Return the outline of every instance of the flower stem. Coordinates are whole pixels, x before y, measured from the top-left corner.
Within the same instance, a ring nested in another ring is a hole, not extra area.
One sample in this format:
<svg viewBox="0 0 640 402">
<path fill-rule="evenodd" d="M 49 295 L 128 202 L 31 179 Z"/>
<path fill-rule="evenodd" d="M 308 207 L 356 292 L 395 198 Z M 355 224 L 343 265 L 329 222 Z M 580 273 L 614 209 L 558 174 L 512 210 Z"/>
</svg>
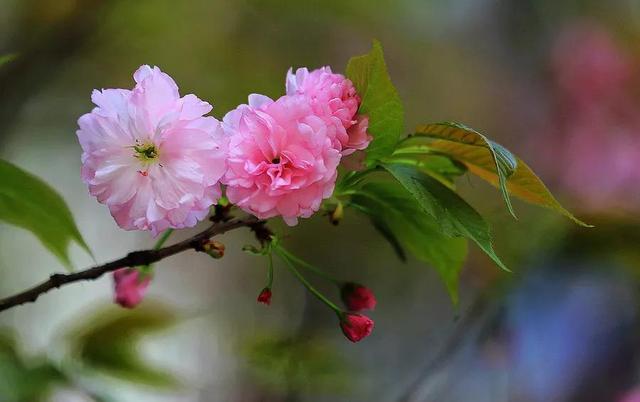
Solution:
<svg viewBox="0 0 640 402">
<path fill-rule="evenodd" d="M 161 248 L 169 238 L 173 232 L 175 230 L 170 228 L 165 231 L 157 241 L 153 248 L 155 250 L 157 250 Z"/>
<path fill-rule="evenodd" d="M 306 269 L 312 272 L 318 276 L 328 281 L 333 283 L 338 286 L 342 285 L 340 281 L 334 278 L 319 268 L 312 265 L 300 258 L 294 255 L 282 247 L 281 246 L 277 246 L 278 251 L 293 262 Z"/>
<path fill-rule="evenodd" d="M 272 254 L 271 251 L 268 255 L 269 262 L 267 278 L 267 288 L 271 289 L 273 283 L 273 279 L 274 267 Z"/>
<path fill-rule="evenodd" d="M 278 255 L 284 260 L 286 264 L 289 269 L 296 277 L 307 289 L 310 292 L 317 298 L 333 310 L 338 316 L 342 316 L 342 310 L 311 285 L 303 275 L 298 271 L 293 263 L 287 255 L 283 251 L 281 248 L 276 248 L 275 250 Z"/>
<path fill-rule="evenodd" d="M 153 250 L 159 250 L 164 245 L 171 235 L 173 233 L 174 229 L 170 228 L 165 231 L 164 231 L 160 237 L 156 242 L 153 248 Z M 140 272 L 148 274 L 152 272 L 151 271 L 152 264 L 145 264 L 147 265 L 143 265 L 138 268 Z"/>
</svg>

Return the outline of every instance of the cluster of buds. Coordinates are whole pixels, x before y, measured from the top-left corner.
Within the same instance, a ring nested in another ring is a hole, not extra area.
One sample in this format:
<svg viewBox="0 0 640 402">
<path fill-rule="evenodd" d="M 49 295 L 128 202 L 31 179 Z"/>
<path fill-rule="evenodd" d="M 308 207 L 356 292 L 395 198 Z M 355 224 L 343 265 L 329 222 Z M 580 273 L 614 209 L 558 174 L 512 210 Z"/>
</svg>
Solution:
<svg viewBox="0 0 640 402">
<path fill-rule="evenodd" d="M 344 313 L 340 316 L 340 326 L 345 337 L 353 342 L 358 342 L 371 334 L 374 326 L 373 320 L 366 316 L 357 312 L 364 310 L 373 310 L 376 305 L 376 299 L 371 289 L 359 284 L 352 282 L 347 282 L 342 285 L 341 290 L 341 297 L 344 304 L 350 312 Z"/>
<path fill-rule="evenodd" d="M 340 327 L 346 338 L 352 342 L 358 342 L 370 335 L 374 326 L 374 321 L 359 312 L 363 310 L 373 310 L 376 305 L 376 299 L 371 289 L 355 282 L 341 282 L 334 279 L 322 271 L 305 262 L 284 249 L 275 240 L 265 245 L 262 252 L 251 252 L 257 255 L 261 254 L 269 257 L 269 272 L 268 285 L 264 287 L 258 296 L 257 301 L 266 305 L 270 305 L 272 296 L 273 264 L 271 257 L 271 252 L 280 255 L 292 272 L 309 291 L 338 315 Z M 304 267 L 319 276 L 337 285 L 340 289 L 341 298 L 346 307 L 347 312 L 337 306 L 308 282 L 304 276 L 299 272 L 296 266 Z"/>
</svg>

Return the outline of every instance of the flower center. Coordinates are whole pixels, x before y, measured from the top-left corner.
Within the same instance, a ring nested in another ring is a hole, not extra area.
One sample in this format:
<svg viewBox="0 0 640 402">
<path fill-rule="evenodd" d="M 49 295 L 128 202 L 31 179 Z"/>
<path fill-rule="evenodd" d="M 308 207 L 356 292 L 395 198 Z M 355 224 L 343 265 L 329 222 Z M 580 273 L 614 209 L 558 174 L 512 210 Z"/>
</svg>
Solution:
<svg viewBox="0 0 640 402">
<path fill-rule="evenodd" d="M 135 151 L 135 157 L 139 159 L 142 162 L 151 162 L 157 159 L 158 155 L 158 151 L 154 143 L 137 143 L 132 147 Z"/>
<path fill-rule="evenodd" d="M 280 162 L 280 158 L 278 157 L 276 157 L 272 159 L 271 162 L 273 164 L 279 164 Z"/>
</svg>

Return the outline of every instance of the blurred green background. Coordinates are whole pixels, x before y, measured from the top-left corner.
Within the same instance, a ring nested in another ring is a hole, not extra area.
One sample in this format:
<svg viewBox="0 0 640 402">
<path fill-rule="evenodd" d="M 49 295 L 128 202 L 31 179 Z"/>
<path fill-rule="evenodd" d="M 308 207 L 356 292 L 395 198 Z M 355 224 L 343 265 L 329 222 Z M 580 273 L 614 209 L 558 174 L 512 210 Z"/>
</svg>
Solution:
<svg viewBox="0 0 640 402">
<path fill-rule="evenodd" d="M 497 250 L 514 273 L 502 272 L 480 253 L 472 249 L 461 280 L 461 305 L 454 309 L 435 271 L 413 260 L 402 264 L 366 219 L 349 210 L 338 228 L 319 215 L 288 231 L 284 241 L 292 250 L 338 277 L 362 282 L 374 290 L 378 299 L 373 336 L 354 346 L 342 337 L 333 314 L 305 293 L 284 269 L 276 269 L 273 304 L 268 308 L 254 302 L 265 281 L 265 260 L 242 253 L 241 246 L 253 240 L 248 232 L 237 231 L 224 237 L 228 255 L 218 261 L 192 252 L 160 262 L 147 299 L 138 310 L 126 311 L 111 305 L 111 280 L 107 277 L 51 292 L 34 303 L 0 314 L 0 402 L 55 401 L 462 401 L 636 401 L 638 338 L 638 255 L 640 236 L 640 80 L 640 3 L 636 0 L 494 0 L 294 1 L 284 0 L 190 1 L 0 0 L 0 55 L 15 54 L 16 59 L 0 67 L 0 156 L 42 177 L 64 196 L 99 262 L 154 244 L 148 234 L 119 231 L 106 209 L 90 197 L 80 178 L 80 149 L 75 136 L 77 118 L 92 108 L 89 97 L 93 88 L 132 87 L 132 73 L 141 64 L 158 65 L 178 82 L 182 94 L 193 93 L 213 104 L 218 119 L 253 92 L 281 96 L 288 67 L 329 65 L 341 73 L 349 57 L 367 52 L 374 37 L 383 42 L 390 74 L 405 104 L 407 131 L 419 123 L 456 120 L 482 131 L 528 161 L 567 207 L 597 228 L 583 229 L 552 213 L 517 202 L 518 222 L 507 215 L 498 192 L 477 180 L 462 178 L 461 191 L 492 222 Z M 0 224 L 0 295 L 12 294 L 64 269 L 28 232 Z M 77 268 L 93 263 L 79 248 L 72 253 Z M 176 237 L 187 237 L 196 230 L 181 231 Z"/>
</svg>

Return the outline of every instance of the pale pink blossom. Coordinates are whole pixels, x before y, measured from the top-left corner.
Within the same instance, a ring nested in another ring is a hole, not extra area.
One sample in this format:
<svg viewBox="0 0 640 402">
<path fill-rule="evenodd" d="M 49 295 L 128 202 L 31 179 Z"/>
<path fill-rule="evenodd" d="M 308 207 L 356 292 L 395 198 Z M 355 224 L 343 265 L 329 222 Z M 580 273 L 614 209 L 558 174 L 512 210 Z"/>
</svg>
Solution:
<svg viewBox="0 0 640 402">
<path fill-rule="evenodd" d="M 222 181 L 227 185 L 226 194 L 230 202 L 262 219 L 281 215 L 288 225 L 296 225 L 298 217 L 308 217 L 318 210 L 323 199 L 330 197 L 333 191 L 337 174 L 336 169 L 341 157 L 340 152 L 333 147 L 326 121 L 314 113 L 307 97 L 296 95 L 282 97 L 275 101 L 261 95 L 250 95 L 248 105 L 241 105 L 224 116 L 223 128 L 230 137 L 228 170 Z"/>
<path fill-rule="evenodd" d="M 143 299 L 151 280 L 151 276 L 147 275 L 143 277 L 137 269 L 133 268 L 122 268 L 117 270 L 113 273 L 114 287 L 114 302 L 126 308 L 132 308 L 138 305 Z"/>
<path fill-rule="evenodd" d="M 210 206 L 218 200 L 221 193 L 219 181 L 226 168 L 227 142 L 218 119 L 202 116 L 211 111 L 212 106 L 191 94 L 181 97 L 173 79 L 158 68 L 144 65 L 135 72 L 134 77 L 136 84 L 133 90 L 117 89 L 93 90 L 92 100 L 97 106 L 91 112 L 80 117 L 77 134 L 82 148 L 82 177 L 92 195 L 107 206 L 119 226 L 127 230 L 151 230 L 154 236 L 168 228 L 191 227 L 207 216 Z"/>
<path fill-rule="evenodd" d="M 329 66 L 310 71 L 306 68 L 298 68 L 294 74 L 291 69 L 287 72 L 286 85 L 287 95 L 303 95 L 308 97 L 313 111 L 318 115 L 324 118 L 329 126 L 336 126 L 329 131 L 335 147 L 342 151 L 343 155 L 347 155 L 357 150 L 365 149 L 368 145 L 372 138 L 367 134 L 368 118 L 364 117 L 358 117 L 357 113 L 361 100 L 350 80 L 340 74 L 333 73 Z"/>
</svg>

